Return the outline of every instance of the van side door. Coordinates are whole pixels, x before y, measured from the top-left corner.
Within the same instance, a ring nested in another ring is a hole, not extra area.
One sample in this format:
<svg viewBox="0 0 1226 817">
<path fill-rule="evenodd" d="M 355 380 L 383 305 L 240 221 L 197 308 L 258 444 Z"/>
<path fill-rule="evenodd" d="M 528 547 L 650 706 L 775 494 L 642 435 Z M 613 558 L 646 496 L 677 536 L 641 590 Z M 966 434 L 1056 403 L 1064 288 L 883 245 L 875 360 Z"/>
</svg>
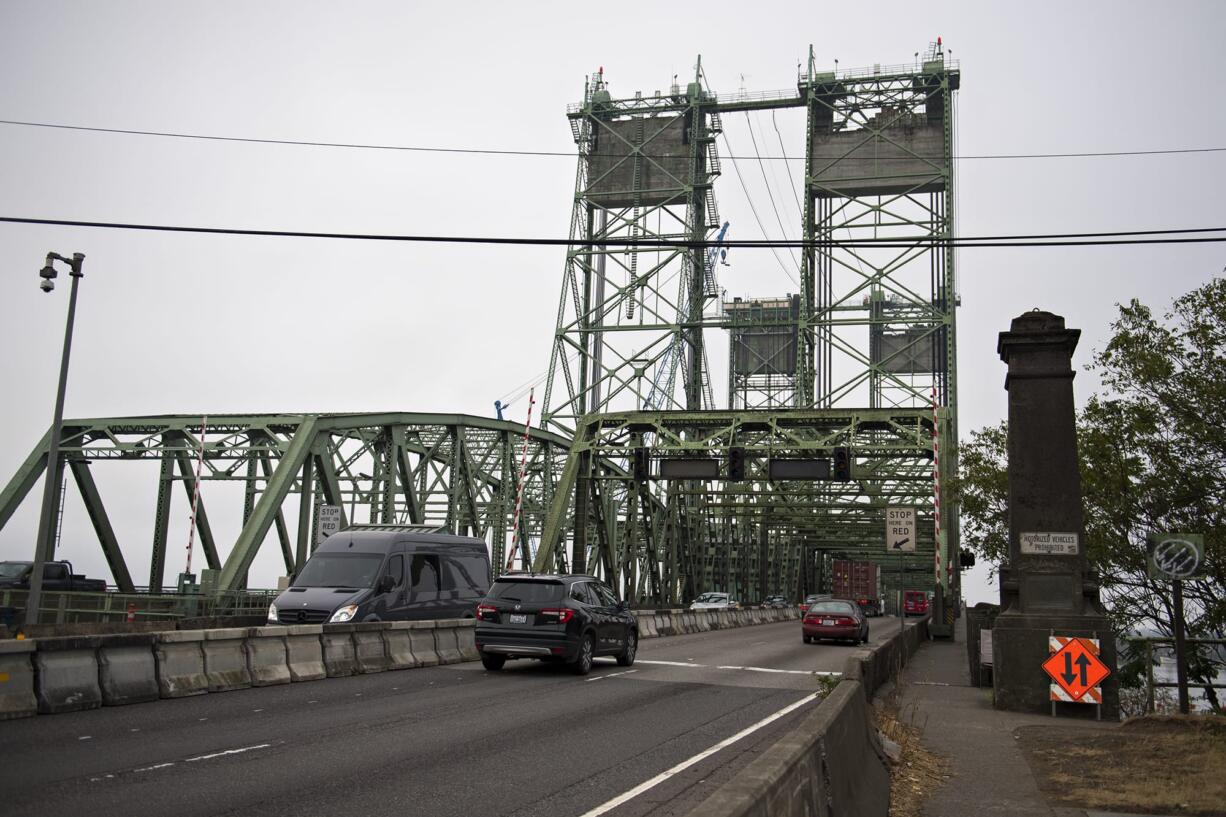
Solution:
<svg viewBox="0 0 1226 817">
<path fill-rule="evenodd" d="M 458 551 L 454 553 L 445 554 L 441 556 L 442 578 L 441 589 L 450 606 L 449 611 L 451 617 L 460 618 L 464 617 L 473 618 L 476 605 L 489 589 L 488 570 L 487 562 L 477 555 Z"/>
<path fill-rule="evenodd" d="M 410 596 L 406 613 L 407 618 L 418 620 L 445 618 L 449 617 L 441 592 L 441 569 L 439 554 L 423 551 L 408 553 L 409 576 L 408 576 Z"/>
<path fill-rule="evenodd" d="M 405 569 L 405 558 L 403 552 L 394 552 L 389 558 L 381 575 L 390 578 L 394 586 L 380 597 L 380 602 L 385 609 L 381 617 L 387 620 L 401 620 L 405 618 L 408 601 L 408 590 Z"/>
</svg>

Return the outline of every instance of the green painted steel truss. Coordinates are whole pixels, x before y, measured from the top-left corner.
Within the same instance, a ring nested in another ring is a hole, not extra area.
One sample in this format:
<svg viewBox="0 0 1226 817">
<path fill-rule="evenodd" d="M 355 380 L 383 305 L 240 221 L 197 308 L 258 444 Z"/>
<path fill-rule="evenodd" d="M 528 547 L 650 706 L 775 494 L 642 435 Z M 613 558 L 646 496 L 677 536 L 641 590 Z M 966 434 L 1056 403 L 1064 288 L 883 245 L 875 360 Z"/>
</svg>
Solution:
<svg viewBox="0 0 1226 817">
<path fill-rule="evenodd" d="M 671 603 L 716 586 L 750 598 L 811 587 L 810 553 L 881 554 L 886 504 L 914 504 L 923 518 L 920 557 L 895 557 L 892 568 L 914 572 L 908 586 L 937 590 L 937 632 L 956 607 L 959 581 L 957 508 L 935 500 L 957 467 L 956 288 L 954 238 L 954 99 L 961 73 L 936 42 L 915 64 L 848 71 L 819 71 L 812 53 L 793 91 L 716 95 L 706 88 L 700 66 L 686 88 L 613 99 L 599 74 L 567 113 L 579 151 L 572 223 L 541 426 L 577 435 L 544 534 L 537 564 L 544 565 L 571 546 L 574 565 L 599 570 L 636 599 Z M 724 113 L 804 107 L 806 118 L 802 276 L 795 300 L 715 306 L 718 289 L 697 251 L 637 244 L 659 238 L 701 240 L 719 224 L 713 198 L 720 160 L 713 147 Z M 724 462 L 733 445 L 750 447 L 752 476 L 745 482 L 635 481 L 626 446 L 646 446 L 657 459 L 692 452 Z M 855 450 L 855 479 L 849 483 L 769 484 L 757 470 L 773 450 L 819 451 L 839 441 Z M 703 332 L 730 330 L 729 401 L 736 413 L 693 411 L 713 408 Z M 906 439 L 907 453 L 891 457 L 881 445 L 901 429 L 886 417 L 926 418 L 928 432 Z M 755 432 L 736 417 L 782 418 Z M 734 365 L 738 349 L 748 357 L 741 370 Z"/>
<path fill-rule="evenodd" d="M 496 572 L 506 559 L 513 521 L 524 429 L 518 424 L 464 415 L 387 413 L 375 414 L 228 415 L 137 417 L 66 421 L 57 460 L 71 472 L 119 590 L 132 593 L 135 586 L 102 496 L 107 486 L 94 478 L 94 463 L 155 461 L 159 465 L 151 546 L 149 591 L 160 592 L 165 584 L 172 489 L 179 482 L 189 498 L 194 493 L 203 422 L 204 441 L 196 535 L 207 567 L 219 571 L 218 590 L 243 588 L 253 559 L 266 542 L 279 546 L 286 573 L 294 573 L 312 552 L 314 507 L 319 503 L 342 507 L 343 523 L 420 524 L 487 539 Z M 566 438 L 534 428 L 529 436 L 519 541 L 535 541 L 538 537 L 570 444 Z M 48 465 L 47 437 L 43 438 L 0 494 L 0 529 L 7 523 Z M 220 542 L 210 523 L 211 483 L 232 482 L 242 485 L 242 526 L 233 541 Z M 292 532 L 287 519 L 297 519 Z"/>
<path fill-rule="evenodd" d="M 673 604 L 710 589 L 725 589 L 750 602 L 776 592 L 794 595 L 817 588 L 821 580 L 814 574 L 823 552 L 871 560 L 927 577 L 922 587 L 931 585 L 935 551 L 931 498 L 933 413 L 927 409 L 800 409 L 794 410 L 617 413 L 584 417 L 558 482 L 536 559 L 536 570 L 548 569 L 572 541 L 572 565 L 599 574 L 637 603 Z M 850 480 L 771 480 L 770 463 L 781 460 L 827 461 L 843 446 L 851 455 Z M 885 554 L 885 507 L 910 504 L 918 508 L 917 549 L 912 555 Z M 675 461 L 696 462 L 719 472 L 709 479 L 663 479 L 660 475 Z M 745 451 L 743 479 L 733 479 L 728 453 L 734 448 Z M 635 450 L 645 452 L 647 470 L 635 472 Z M 941 413 L 937 423 L 947 424 L 949 415 Z"/>
</svg>

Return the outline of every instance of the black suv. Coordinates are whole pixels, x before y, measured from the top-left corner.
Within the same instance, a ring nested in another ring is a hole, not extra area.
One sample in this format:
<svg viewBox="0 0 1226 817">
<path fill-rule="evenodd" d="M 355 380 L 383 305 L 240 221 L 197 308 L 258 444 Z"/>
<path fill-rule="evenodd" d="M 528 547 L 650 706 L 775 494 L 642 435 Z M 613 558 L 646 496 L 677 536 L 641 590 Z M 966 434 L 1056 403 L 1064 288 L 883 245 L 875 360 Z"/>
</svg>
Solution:
<svg viewBox="0 0 1226 817">
<path fill-rule="evenodd" d="M 530 658 L 568 663 L 576 674 L 584 675 L 591 671 L 594 656 L 612 655 L 622 667 L 633 665 L 638 639 L 637 620 L 606 584 L 588 575 L 548 575 L 510 574 L 498 578 L 477 607 L 475 642 L 486 670 L 500 670 L 508 658 Z"/>
</svg>

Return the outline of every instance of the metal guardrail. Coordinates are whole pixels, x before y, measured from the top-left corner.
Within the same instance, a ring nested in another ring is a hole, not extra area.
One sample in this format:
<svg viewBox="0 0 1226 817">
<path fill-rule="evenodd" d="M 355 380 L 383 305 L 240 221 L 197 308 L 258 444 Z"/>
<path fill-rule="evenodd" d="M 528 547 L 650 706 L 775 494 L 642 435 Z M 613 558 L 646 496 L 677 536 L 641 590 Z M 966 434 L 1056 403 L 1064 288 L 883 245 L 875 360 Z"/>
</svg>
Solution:
<svg viewBox="0 0 1226 817">
<path fill-rule="evenodd" d="M 1156 645 L 1174 649 L 1175 639 L 1171 637 L 1133 637 L 1122 639 L 1131 644 L 1142 643 L 1144 647 L 1146 703 L 1145 713 L 1149 714 L 1156 711 L 1155 690 L 1159 688 L 1176 688 L 1180 685 L 1175 681 L 1165 681 L 1155 680 L 1154 671 L 1156 664 L 1154 654 Z M 1191 646 L 1203 644 L 1222 646 L 1226 644 L 1226 639 L 1187 638 L 1184 643 Z M 1226 683 L 1201 683 L 1188 680 L 1188 689 L 1202 689 L 1206 687 L 1217 689 L 1226 689 Z"/>
<path fill-rule="evenodd" d="M 199 594 L 97 593 L 43 591 L 39 607 L 38 624 L 52 624 L 111 622 L 126 622 L 130 615 L 135 622 L 156 620 L 173 621 L 183 618 L 263 615 L 278 592 L 273 590 L 227 592 L 208 595 Z M 0 590 L 0 608 L 26 609 L 28 590 Z"/>
</svg>

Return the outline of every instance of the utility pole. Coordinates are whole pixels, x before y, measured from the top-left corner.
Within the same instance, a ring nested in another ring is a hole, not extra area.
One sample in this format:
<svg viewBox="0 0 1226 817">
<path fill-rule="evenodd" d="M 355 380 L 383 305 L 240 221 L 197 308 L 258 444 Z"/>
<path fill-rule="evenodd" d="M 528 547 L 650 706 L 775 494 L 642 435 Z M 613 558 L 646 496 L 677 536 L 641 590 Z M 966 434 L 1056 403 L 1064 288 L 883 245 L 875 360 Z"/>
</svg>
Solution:
<svg viewBox="0 0 1226 817">
<path fill-rule="evenodd" d="M 56 513 L 55 493 L 60 484 L 61 464 L 59 453 L 66 385 L 79 280 L 83 276 L 82 267 L 85 256 L 81 253 L 74 253 L 71 258 L 48 252 L 45 265 L 40 274 L 42 291 L 50 293 L 53 289 L 57 272 L 54 266 L 55 261 L 67 263 L 70 268 L 71 284 L 65 334 L 54 414 L 48 442 L 45 484 L 25 615 L 25 626 L 38 624 L 45 562 L 55 556 L 55 526 L 53 518 Z"/>
</svg>

